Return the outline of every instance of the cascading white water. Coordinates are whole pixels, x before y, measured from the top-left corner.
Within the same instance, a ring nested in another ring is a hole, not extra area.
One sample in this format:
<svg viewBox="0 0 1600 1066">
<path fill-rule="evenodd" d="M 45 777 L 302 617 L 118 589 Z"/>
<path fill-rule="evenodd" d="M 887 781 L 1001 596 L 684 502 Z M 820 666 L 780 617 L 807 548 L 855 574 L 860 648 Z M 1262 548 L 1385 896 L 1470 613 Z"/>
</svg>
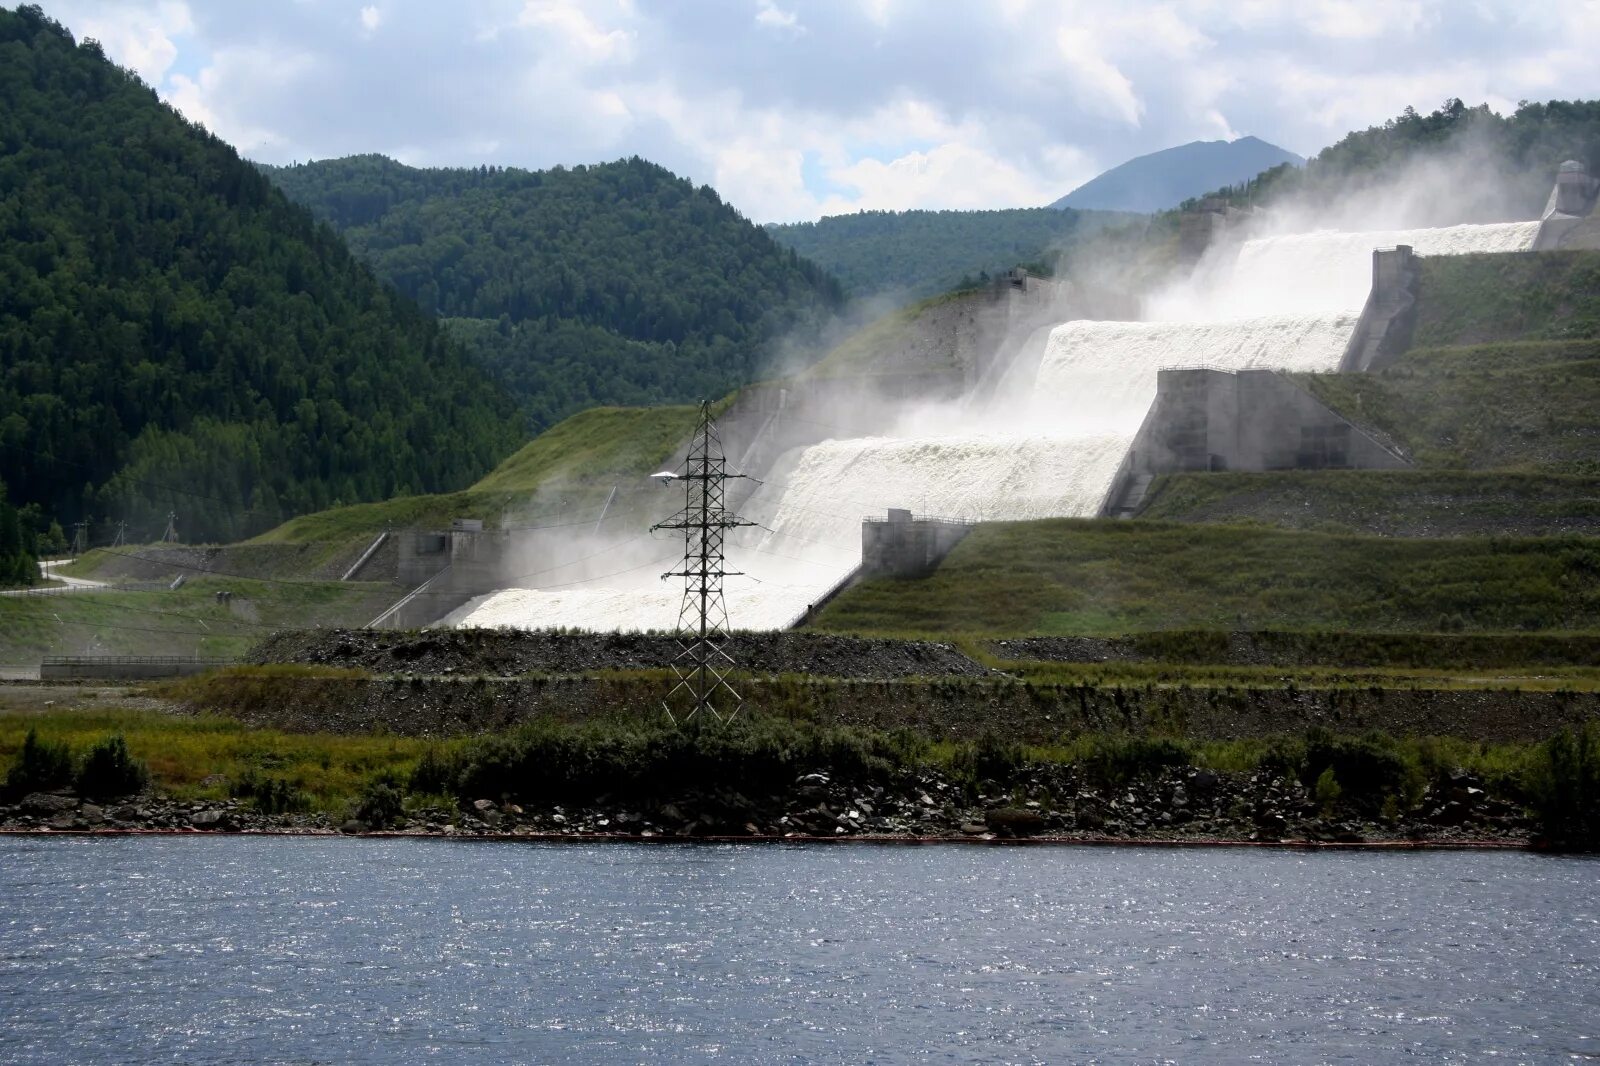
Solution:
<svg viewBox="0 0 1600 1066">
<path fill-rule="evenodd" d="M 1337 369 L 1368 293 L 1372 249 L 1408 244 L 1420 255 L 1521 251 L 1532 246 L 1538 222 L 1422 230 L 1298 234 L 1247 241 L 1220 277 L 1198 278 L 1189 291 L 1156 299 L 1141 322 L 1072 321 L 1053 328 L 1025 399 L 1002 387 L 991 410 L 937 415 L 955 424 L 943 432 L 927 432 L 928 416 L 910 422 L 902 435 L 825 441 L 794 455 L 740 510 L 764 525 L 729 538 L 729 561 L 749 576 L 727 581 L 729 621 L 737 628 L 765 629 L 785 627 L 860 561 L 860 520 L 895 506 L 944 517 L 995 520 L 1094 515 L 1101 506 L 1123 457 L 1155 396 L 1157 369 L 1186 366 L 1327 371 Z M 509 589 L 476 599 L 444 620 L 448 625 L 570 627 L 598 630 L 671 629 L 677 621 L 682 590 L 656 578 L 677 559 L 665 544 L 642 557 L 627 556 L 608 572 L 573 587 Z"/>
</svg>

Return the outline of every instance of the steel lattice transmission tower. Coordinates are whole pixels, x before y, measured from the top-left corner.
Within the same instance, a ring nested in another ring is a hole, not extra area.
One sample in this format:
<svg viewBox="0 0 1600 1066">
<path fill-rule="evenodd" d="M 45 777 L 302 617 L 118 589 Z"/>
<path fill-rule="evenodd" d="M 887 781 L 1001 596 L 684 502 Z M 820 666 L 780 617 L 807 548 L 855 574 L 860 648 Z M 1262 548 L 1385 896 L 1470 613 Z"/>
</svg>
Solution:
<svg viewBox="0 0 1600 1066">
<path fill-rule="evenodd" d="M 686 584 L 676 632 L 682 649 L 671 664 L 678 680 L 667 695 L 667 713 L 672 717 L 671 702 L 680 691 L 687 692 L 694 703 L 683 720 L 692 722 L 708 715 L 722 722 L 735 716 L 743 700 L 727 679 L 735 663 L 723 647 L 730 633 L 721 580 L 740 573 L 724 569 L 724 541 L 727 530 L 753 524 L 724 509 L 725 481 L 746 475 L 727 472 L 726 461 L 709 401 L 701 403 L 696 431 L 681 473 L 663 473 L 663 480 L 683 480 L 686 492 L 685 508 L 651 529 L 682 530 L 686 541 L 681 568 L 662 575 L 663 579 L 682 576 Z"/>
</svg>

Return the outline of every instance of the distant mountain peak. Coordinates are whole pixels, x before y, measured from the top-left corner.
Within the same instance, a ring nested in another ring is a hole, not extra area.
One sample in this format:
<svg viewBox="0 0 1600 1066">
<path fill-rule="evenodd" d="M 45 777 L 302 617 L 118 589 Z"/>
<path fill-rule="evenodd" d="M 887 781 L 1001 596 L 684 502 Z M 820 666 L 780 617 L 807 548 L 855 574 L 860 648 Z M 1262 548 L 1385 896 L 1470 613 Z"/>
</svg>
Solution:
<svg viewBox="0 0 1600 1066">
<path fill-rule="evenodd" d="M 1261 172 L 1287 162 L 1300 167 L 1305 161 L 1301 156 L 1249 135 L 1234 140 L 1196 141 L 1137 157 L 1105 172 L 1050 205 L 1055 208 L 1114 210 L 1149 213 L 1169 209 L 1192 197 L 1251 178 Z"/>
</svg>

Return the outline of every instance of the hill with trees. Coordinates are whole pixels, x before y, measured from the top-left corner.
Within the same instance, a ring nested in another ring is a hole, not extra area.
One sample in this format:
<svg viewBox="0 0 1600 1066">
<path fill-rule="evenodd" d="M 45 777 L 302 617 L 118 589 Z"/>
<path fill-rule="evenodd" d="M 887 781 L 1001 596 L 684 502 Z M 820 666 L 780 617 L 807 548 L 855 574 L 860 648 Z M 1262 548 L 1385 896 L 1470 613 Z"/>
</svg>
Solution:
<svg viewBox="0 0 1600 1066">
<path fill-rule="evenodd" d="M 1408 107 L 1401 115 L 1365 130 L 1353 131 L 1299 167 L 1279 166 L 1216 192 L 1236 203 L 1248 201 L 1267 206 L 1293 198 L 1309 207 L 1332 203 L 1367 189 L 1398 182 L 1415 188 L 1440 216 L 1418 220 L 1416 225 L 1539 217 L 1559 163 L 1575 158 L 1600 174 L 1600 101 L 1522 102 L 1511 115 L 1500 116 L 1485 104 L 1469 106 L 1459 99 L 1450 99 L 1426 115 Z"/>
<path fill-rule="evenodd" d="M 766 228 L 777 240 L 832 273 L 856 298 L 888 293 L 907 300 L 943 293 L 1022 264 L 1046 271 L 1058 249 L 1129 217 L 1114 213 L 1040 208 L 978 211 L 864 211 L 805 223 L 769 224 Z"/>
<path fill-rule="evenodd" d="M 437 316 L 524 405 L 537 429 L 593 405 L 685 402 L 722 395 L 766 372 L 781 340 L 813 336 L 842 305 L 842 289 L 823 270 L 780 245 L 716 195 L 640 158 L 538 172 L 507 168 L 416 169 L 375 154 L 263 170 L 290 196 L 339 229 L 356 253 L 428 314 Z"/>
<path fill-rule="evenodd" d="M 0 460 L 16 506 L 38 506 L 65 525 L 81 519 L 127 522 L 130 540 L 155 537 L 175 510 L 184 539 L 234 539 L 330 504 L 465 486 L 493 467 L 521 437 L 513 403 L 425 313 L 378 281 L 333 232 L 290 201 L 224 143 L 160 102 L 151 89 L 31 5 L 0 13 Z"/>
</svg>

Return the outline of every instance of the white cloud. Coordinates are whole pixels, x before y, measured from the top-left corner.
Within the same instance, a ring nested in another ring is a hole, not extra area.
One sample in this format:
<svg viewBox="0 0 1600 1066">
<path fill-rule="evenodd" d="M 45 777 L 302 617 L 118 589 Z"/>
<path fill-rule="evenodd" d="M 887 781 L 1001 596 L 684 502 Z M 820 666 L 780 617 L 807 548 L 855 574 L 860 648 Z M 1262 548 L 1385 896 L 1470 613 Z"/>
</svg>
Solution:
<svg viewBox="0 0 1600 1066">
<path fill-rule="evenodd" d="M 242 149 L 270 162 L 380 150 L 429 164 L 573 165 L 638 153 L 717 189 L 757 220 L 802 218 L 865 207 L 1019 206 L 1049 202 L 1106 167 L 1184 141 L 1253 134 L 1305 154 L 1412 106 L 1429 111 L 1450 95 L 1507 108 L 1520 98 L 1600 98 L 1600 2 L 1545 9 L 1513 0 L 1118 0 L 1008 0 L 988 5 L 869 0 L 856 4 L 790 0 L 473 0 L 457 5 L 408 5 L 403 20 L 387 0 L 245 4 L 211 0 L 55 0 L 51 14 L 156 85 L 168 100 Z"/>
<path fill-rule="evenodd" d="M 93 38 L 99 41 L 109 55 L 154 86 L 161 83 L 179 55 L 179 39 L 193 30 L 194 22 L 188 4 L 180 0 L 157 0 L 146 2 L 111 3 L 104 0 L 70 0 L 64 3 L 51 3 L 49 13 L 60 20 L 80 38 Z"/>
<path fill-rule="evenodd" d="M 797 12 L 781 10 L 773 0 L 758 0 L 758 8 L 754 22 L 767 29 L 795 34 L 803 33 L 806 29 L 800 24 Z"/>
<path fill-rule="evenodd" d="M 1102 54 L 1095 39 L 1083 29 L 1063 25 L 1056 33 L 1057 47 L 1066 64 L 1064 75 L 1072 84 L 1098 106 L 1106 110 L 1114 117 L 1132 126 L 1138 126 L 1144 107 L 1128 77 Z"/>
</svg>

